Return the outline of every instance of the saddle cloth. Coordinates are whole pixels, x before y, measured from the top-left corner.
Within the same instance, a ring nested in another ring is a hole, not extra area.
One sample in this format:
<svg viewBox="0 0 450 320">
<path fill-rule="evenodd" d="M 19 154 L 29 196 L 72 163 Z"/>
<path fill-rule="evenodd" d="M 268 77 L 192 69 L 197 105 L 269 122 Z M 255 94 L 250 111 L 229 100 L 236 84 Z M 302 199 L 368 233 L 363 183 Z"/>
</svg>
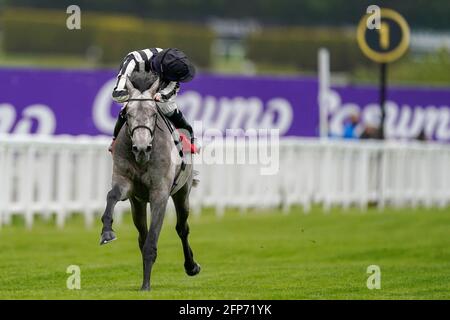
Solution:
<svg viewBox="0 0 450 320">
<path fill-rule="evenodd" d="M 180 133 L 179 132 L 179 136 L 182 144 L 182 149 L 184 153 L 194 153 L 196 152 L 196 148 L 194 144 L 192 144 L 188 138 L 184 134 Z"/>
<path fill-rule="evenodd" d="M 173 162 L 180 163 L 180 170 L 176 174 L 171 190 L 170 195 L 172 195 L 179 191 L 186 183 L 192 173 L 192 170 L 186 170 L 186 163 L 192 164 L 192 156 L 191 149 L 196 149 L 191 146 L 188 138 L 180 133 L 167 118 L 158 106 L 157 110 L 163 121 L 168 128 L 171 133 L 173 141 L 175 145 L 177 150 L 173 149 L 171 156 Z"/>
<path fill-rule="evenodd" d="M 185 135 L 181 134 L 176 130 L 175 130 L 173 135 L 174 137 L 175 144 L 180 143 L 182 144 L 183 155 L 181 169 L 177 174 L 171 190 L 171 196 L 177 192 L 185 185 L 193 171 L 186 169 L 186 163 L 192 163 L 192 152 L 191 152 L 193 148 L 189 140 Z"/>
</svg>

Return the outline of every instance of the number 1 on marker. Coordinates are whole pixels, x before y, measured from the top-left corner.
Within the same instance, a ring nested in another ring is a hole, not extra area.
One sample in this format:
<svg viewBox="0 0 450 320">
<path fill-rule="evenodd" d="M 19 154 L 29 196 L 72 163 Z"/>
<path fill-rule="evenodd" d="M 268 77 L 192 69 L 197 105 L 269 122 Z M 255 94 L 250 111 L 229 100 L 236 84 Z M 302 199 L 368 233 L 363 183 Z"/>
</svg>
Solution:
<svg viewBox="0 0 450 320">
<path fill-rule="evenodd" d="M 381 22 L 380 27 L 378 30 L 380 37 L 379 39 L 380 43 L 380 47 L 383 49 L 387 49 L 389 48 L 390 38 L 390 29 L 389 24 L 385 22 Z"/>
</svg>

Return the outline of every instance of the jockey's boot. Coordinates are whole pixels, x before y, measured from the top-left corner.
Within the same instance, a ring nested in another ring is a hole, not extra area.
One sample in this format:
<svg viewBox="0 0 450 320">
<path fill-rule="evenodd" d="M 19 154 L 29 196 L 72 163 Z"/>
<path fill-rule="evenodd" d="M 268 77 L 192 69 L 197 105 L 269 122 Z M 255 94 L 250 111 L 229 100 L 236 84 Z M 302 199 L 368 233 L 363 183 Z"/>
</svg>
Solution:
<svg viewBox="0 0 450 320">
<path fill-rule="evenodd" d="M 108 151 L 112 154 L 114 153 L 114 149 L 116 137 L 118 136 L 121 129 L 125 123 L 126 121 L 126 108 L 122 108 L 122 109 L 119 114 L 119 116 L 116 122 L 113 135 L 113 139 L 108 149 Z"/>
<path fill-rule="evenodd" d="M 170 121 L 172 122 L 176 129 L 183 129 L 187 131 L 189 133 L 191 142 L 191 153 L 198 153 L 199 149 L 196 144 L 196 140 L 194 137 L 193 133 L 193 129 L 192 127 L 187 121 L 180 110 L 176 109 L 171 115 L 167 116 Z"/>
</svg>

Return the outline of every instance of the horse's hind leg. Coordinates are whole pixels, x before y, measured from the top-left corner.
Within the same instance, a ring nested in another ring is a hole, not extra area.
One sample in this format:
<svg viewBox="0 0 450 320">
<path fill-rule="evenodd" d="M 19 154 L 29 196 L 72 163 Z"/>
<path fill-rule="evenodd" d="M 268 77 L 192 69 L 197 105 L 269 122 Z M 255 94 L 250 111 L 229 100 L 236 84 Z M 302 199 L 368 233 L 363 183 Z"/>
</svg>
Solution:
<svg viewBox="0 0 450 320">
<path fill-rule="evenodd" d="M 133 221 L 139 233 L 138 242 L 142 254 L 146 238 L 148 233 L 147 226 L 147 203 L 139 200 L 133 197 L 130 197 L 131 209 Z"/>
<path fill-rule="evenodd" d="M 198 274 L 201 269 L 199 264 L 194 261 L 193 253 L 188 241 L 189 227 L 187 220 L 189 215 L 189 185 L 187 184 L 181 189 L 172 197 L 175 205 L 177 215 L 177 219 L 176 230 L 180 238 L 182 243 L 185 260 L 184 266 L 186 273 L 190 276 L 194 276 Z"/>
<path fill-rule="evenodd" d="M 129 190 L 129 184 L 124 183 L 122 184 L 114 184 L 113 188 L 108 192 L 107 199 L 107 204 L 104 213 L 101 218 L 103 225 L 101 236 L 100 245 L 108 243 L 116 239 L 115 233 L 112 228 L 113 218 L 113 214 L 114 208 L 118 201 L 123 200 L 126 196 Z"/>
</svg>

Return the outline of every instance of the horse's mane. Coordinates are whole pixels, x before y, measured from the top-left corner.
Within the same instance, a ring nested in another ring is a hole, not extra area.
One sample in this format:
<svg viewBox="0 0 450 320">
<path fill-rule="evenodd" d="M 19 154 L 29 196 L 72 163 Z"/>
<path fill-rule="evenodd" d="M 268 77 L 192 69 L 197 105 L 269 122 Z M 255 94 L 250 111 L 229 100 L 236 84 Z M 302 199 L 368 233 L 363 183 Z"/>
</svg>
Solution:
<svg viewBox="0 0 450 320">
<path fill-rule="evenodd" d="M 134 87 L 138 90 L 142 92 L 149 89 L 158 78 L 157 74 L 141 71 L 142 72 L 135 71 L 130 75 L 130 80 Z"/>
</svg>

